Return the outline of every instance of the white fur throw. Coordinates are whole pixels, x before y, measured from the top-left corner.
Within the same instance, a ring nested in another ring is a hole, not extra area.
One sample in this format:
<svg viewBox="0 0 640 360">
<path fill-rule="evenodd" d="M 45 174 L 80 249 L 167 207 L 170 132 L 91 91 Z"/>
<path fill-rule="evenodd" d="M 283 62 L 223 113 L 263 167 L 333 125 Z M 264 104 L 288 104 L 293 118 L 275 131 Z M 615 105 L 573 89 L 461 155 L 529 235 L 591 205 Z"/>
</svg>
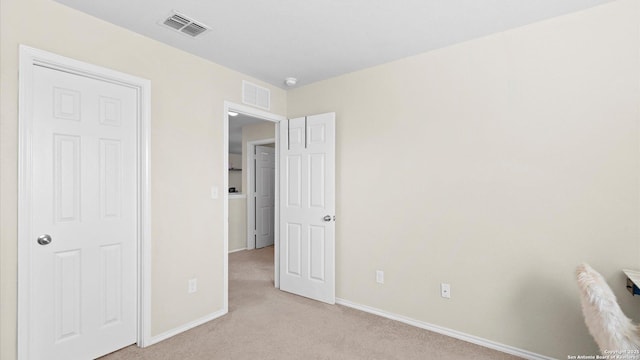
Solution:
<svg viewBox="0 0 640 360">
<path fill-rule="evenodd" d="M 582 309 L 587 327 L 600 349 L 603 355 L 624 355 L 624 359 L 640 359 L 640 336 L 637 328 L 629 318 L 625 316 L 618 304 L 615 296 L 602 276 L 587 264 L 581 264 L 576 270 L 577 279 L 581 294 Z"/>
</svg>

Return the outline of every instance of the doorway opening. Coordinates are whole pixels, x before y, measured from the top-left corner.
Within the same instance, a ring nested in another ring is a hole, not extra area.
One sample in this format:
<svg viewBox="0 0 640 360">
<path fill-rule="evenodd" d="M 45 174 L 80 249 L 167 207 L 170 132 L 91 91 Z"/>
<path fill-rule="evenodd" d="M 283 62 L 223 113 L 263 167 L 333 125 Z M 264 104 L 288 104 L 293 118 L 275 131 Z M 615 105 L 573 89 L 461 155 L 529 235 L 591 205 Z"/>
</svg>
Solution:
<svg viewBox="0 0 640 360">
<path fill-rule="evenodd" d="M 278 166 L 277 161 L 279 140 L 278 136 L 279 122 L 286 119 L 285 117 L 243 105 L 225 102 L 224 107 L 224 178 L 224 215 L 226 219 L 224 232 L 225 244 L 225 285 L 224 306 L 228 311 L 228 279 L 229 275 L 228 266 L 228 254 L 237 251 L 256 248 L 256 217 L 255 180 L 257 172 L 255 166 L 255 151 L 262 146 L 272 144 L 274 158 L 273 163 L 273 200 L 272 215 L 266 215 L 272 233 L 274 249 L 274 286 L 279 288 L 278 220 L 279 203 L 278 198 Z"/>
</svg>

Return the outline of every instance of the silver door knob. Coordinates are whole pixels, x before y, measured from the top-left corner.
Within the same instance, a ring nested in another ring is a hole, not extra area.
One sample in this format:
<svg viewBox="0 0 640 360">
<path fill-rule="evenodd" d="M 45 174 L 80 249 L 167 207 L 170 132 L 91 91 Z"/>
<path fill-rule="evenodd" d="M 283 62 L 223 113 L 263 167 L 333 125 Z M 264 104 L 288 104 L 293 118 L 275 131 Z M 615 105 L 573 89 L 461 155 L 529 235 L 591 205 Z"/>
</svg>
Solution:
<svg viewBox="0 0 640 360">
<path fill-rule="evenodd" d="M 329 215 L 327 215 L 323 217 L 323 221 L 328 222 L 330 222 L 332 219 L 333 218 Z"/>
<path fill-rule="evenodd" d="M 38 244 L 43 245 L 47 245 L 52 242 L 52 240 L 51 236 L 47 234 L 40 235 L 37 239 Z"/>
</svg>

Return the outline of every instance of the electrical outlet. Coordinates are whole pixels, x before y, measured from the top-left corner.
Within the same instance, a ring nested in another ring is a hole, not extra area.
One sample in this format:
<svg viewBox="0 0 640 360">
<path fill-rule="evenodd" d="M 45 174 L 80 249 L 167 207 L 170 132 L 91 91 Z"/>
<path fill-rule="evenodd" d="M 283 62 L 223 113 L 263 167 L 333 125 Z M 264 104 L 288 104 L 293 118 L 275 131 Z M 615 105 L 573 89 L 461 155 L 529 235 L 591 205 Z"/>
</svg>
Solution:
<svg viewBox="0 0 640 360">
<path fill-rule="evenodd" d="M 441 297 L 443 298 L 447 298 L 447 299 L 451 298 L 451 291 L 450 284 L 445 283 L 441 283 Z"/>
<path fill-rule="evenodd" d="M 382 284 L 384 283 L 384 271 L 380 270 L 377 270 L 376 273 L 376 282 Z"/>
<path fill-rule="evenodd" d="M 197 278 L 193 278 L 188 281 L 188 293 L 195 293 L 197 290 Z"/>
</svg>

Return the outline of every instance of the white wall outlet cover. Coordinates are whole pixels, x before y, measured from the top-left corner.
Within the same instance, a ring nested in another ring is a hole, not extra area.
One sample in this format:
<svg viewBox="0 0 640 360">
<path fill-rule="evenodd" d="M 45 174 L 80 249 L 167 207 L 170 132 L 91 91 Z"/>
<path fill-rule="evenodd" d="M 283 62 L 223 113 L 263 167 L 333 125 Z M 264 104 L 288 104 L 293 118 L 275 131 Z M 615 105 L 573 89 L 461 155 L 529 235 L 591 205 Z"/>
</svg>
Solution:
<svg viewBox="0 0 640 360">
<path fill-rule="evenodd" d="M 441 286 L 441 297 L 446 298 L 451 298 L 451 291 L 450 284 L 442 283 Z"/>
<path fill-rule="evenodd" d="M 197 279 L 195 278 L 188 280 L 188 293 L 195 293 L 197 290 Z"/>
<path fill-rule="evenodd" d="M 212 199 L 218 199 L 219 195 L 219 190 L 217 186 L 212 186 L 211 191 L 211 195 Z"/>
<path fill-rule="evenodd" d="M 376 282 L 382 284 L 384 283 L 384 271 L 380 270 L 377 270 L 376 273 Z"/>
</svg>

